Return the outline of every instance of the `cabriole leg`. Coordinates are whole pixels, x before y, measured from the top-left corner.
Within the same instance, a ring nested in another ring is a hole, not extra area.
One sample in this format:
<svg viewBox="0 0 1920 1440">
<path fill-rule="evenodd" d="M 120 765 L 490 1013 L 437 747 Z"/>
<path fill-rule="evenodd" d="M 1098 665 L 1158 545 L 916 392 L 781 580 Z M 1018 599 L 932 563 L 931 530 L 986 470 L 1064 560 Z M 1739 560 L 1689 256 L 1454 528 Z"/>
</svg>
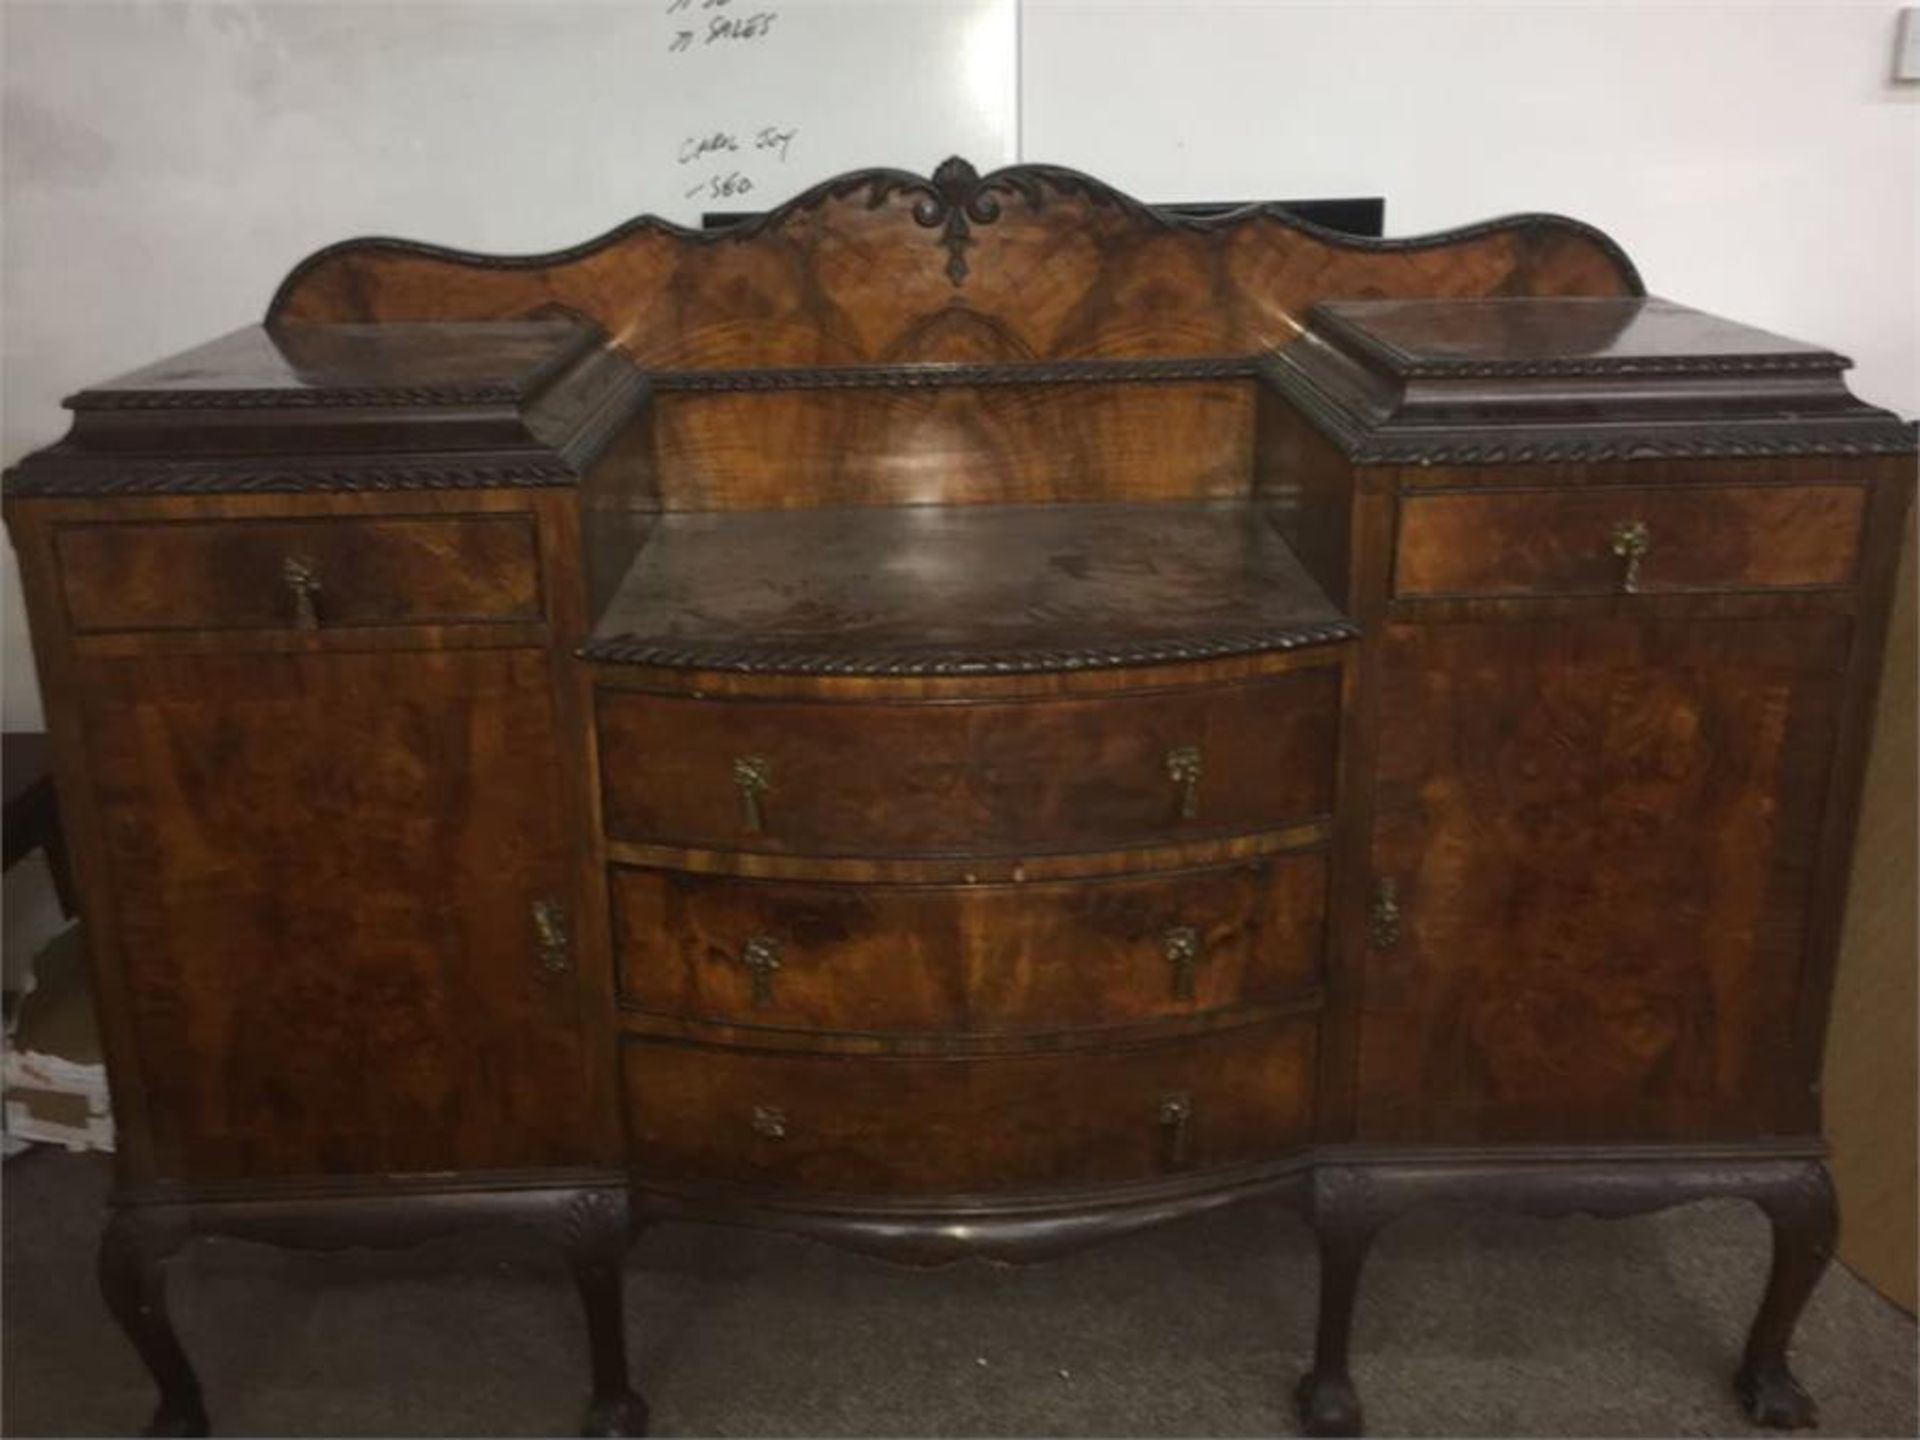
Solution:
<svg viewBox="0 0 1920 1440">
<path fill-rule="evenodd" d="M 1758 1191 L 1753 1197 L 1771 1221 L 1773 1243 L 1771 1273 L 1734 1382 L 1740 1399 L 1753 1423 L 1776 1428 L 1801 1428 L 1817 1424 L 1817 1406 L 1789 1369 L 1788 1351 L 1797 1321 L 1833 1254 L 1838 1222 L 1835 1194 L 1825 1164 L 1812 1161 L 1783 1184 Z"/>
<path fill-rule="evenodd" d="M 1363 1432 L 1363 1411 L 1349 1371 L 1350 1336 L 1361 1274 L 1370 1245 L 1387 1216 L 1372 1204 L 1369 1180 L 1360 1170 L 1330 1169 L 1315 1173 L 1313 1215 L 1320 1260 L 1318 1315 L 1313 1369 L 1299 1381 L 1295 1400 L 1304 1433 L 1311 1436 L 1357 1436 Z"/>
<path fill-rule="evenodd" d="M 627 1362 L 623 1281 L 624 1260 L 632 1238 L 629 1202 L 624 1192 L 606 1189 L 581 1192 L 567 1204 L 561 1228 L 568 1260 L 581 1298 L 588 1332 L 591 1367 L 591 1398 L 581 1432 L 588 1437 L 645 1436 L 648 1424 L 648 1407 L 631 1386 Z"/>
<path fill-rule="evenodd" d="M 210 1429 L 200 1385 L 173 1327 L 166 1300 L 166 1261 L 188 1238 L 187 1228 L 178 1218 L 158 1210 L 129 1207 L 115 1209 L 103 1233 L 98 1258 L 99 1281 L 107 1305 L 149 1369 L 159 1390 L 159 1403 L 143 1433 L 148 1436 L 207 1436 Z"/>
</svg>

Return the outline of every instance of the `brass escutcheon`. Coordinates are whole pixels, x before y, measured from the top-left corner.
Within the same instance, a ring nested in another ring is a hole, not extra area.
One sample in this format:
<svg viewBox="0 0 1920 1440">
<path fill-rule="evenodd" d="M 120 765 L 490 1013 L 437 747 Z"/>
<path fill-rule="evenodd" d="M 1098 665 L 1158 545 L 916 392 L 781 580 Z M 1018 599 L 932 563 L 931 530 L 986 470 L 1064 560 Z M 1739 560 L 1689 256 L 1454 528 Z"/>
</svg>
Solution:
<svg viewBox="0 0 1920 1440">
<path fill-rule="evenodd" d="M 782 945 L 775 937 L 763 935 L 749 937 L 742 948 L 740 962 L 751 975 L 753 1003 L 756 1007 L 765 1007 L 773 1002 L 773 975 L 781 968 Z"/>
<path fill-rule="evenodd" d="M 1163 1096 L 1159 1104 L 1158 1119 L 1165 1136 L 1166 1160 L 1169 1166 L 1183 1166 L 1188 1161 L 1190 1132 L 1193 1109 L 1191 1097 L 1182 1091 Z"/>
<path fill-rule="evenodd" d="M 530 908 L 537 939 L 537 957 L 540 970 L 551 977 L 562 974 L 571 968 L 571 944 L 564 910 L 559 902 L 549 899 L 541 899 L 533 902 Z"/>
<path fill-rule="evenodd" d="M 784 1111 L 779 1107 L 768 1105 L 753 1105 L 751 1113 L 751 1125 L 754 1133 L 764 1138 L 778 1140 L 787 1136 L 787 1119 Z"/>
<path fill-rule="evenodd" d="M 1401 933 L 1401 910 L 1398 899 L 1397 881 L 1391 876 L 1378 879 L 1374 899 L 1369 912 L 1369 941 L 1375 950 L 1391 950 L 1399 944 Z"/>
<path fill-rule="evenodd" d="M 292 593 L 294 606 L 294 628 L 301 630 L 317 630 L 320 624 L 318 601 L 322 588 L 315 562 L 305 557 L 288 556 L 283 561 L 281 569 L 282 579 Z"/>
<path fill-rule="evenodd" d="M 1163 935 L 1164 953 L 1172 968 L 1174 998 L 1178 1000 L 1194 999 L 1196 963 L 1201 953 L 1201 939 L 1199 931 L 1195 927 L 1187 925 L 1175 925 L 1168 928 Z"/>
</svg>

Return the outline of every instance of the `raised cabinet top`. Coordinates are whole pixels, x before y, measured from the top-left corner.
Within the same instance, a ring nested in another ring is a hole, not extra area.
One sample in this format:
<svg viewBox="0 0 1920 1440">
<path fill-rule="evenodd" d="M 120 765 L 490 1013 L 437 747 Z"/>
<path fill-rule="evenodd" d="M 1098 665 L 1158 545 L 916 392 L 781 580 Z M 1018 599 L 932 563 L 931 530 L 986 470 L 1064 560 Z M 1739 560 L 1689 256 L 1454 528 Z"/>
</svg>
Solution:
<svg viewBox="0 0 1920 1440">
<path fill-rule="evenodd" d="M 487 256 L 385 238 L 347 241 L 310 256 L 285 279 L 269 310 L 270 322 L 501 319 L 566 310 L 595 321 L 633 358 L 651 370 L 724 370 L 936 362 L 981 364 L 1246 355 L 1290 342 L 1312 302 L 1332 296 L 1636 295 L 1640 279 L 1621 249 L 1597 229 L 1556 216 L 1526 214 L 1420 238 L 1378 240 L 1341 236 L 1266 205 L 1201 219 L 1153 208 L 1074 170 L 1027 164 L 980 175 L 965 160 L 949 159 L 929 178 L 894 169 L 863 170 L 829 180 L 754 220 L 703 233 L 644 216 L 573 249 L 535 256 Z"/>
<path fill-rule="evenodd" d="M 29 457 L 6 477 L 9 496 L 257 491 L 427 489 L 457 486 L 574 485 L 645 400 L 645 378 L 606 345 L 603 333 L 572 318 L 524 322 L 355 324 L 246 327 L 68 398 L 75 428 L 63 442 Z"/>
<path fill-rule="evenodd" d="M 1543 298 L 1516 300 L 1329 300 L 1312 307 L 1305 341 L 1275 353 L 1265 373 L 1348 457 L 1365 463 L 1431 466 L 1681 457 L 1908 453 L 1915 449 L 1915 427 L 1852 396 L 1842 379 L 1851 362 L 1837 353 L 1655 298 Z"/>
</svg>

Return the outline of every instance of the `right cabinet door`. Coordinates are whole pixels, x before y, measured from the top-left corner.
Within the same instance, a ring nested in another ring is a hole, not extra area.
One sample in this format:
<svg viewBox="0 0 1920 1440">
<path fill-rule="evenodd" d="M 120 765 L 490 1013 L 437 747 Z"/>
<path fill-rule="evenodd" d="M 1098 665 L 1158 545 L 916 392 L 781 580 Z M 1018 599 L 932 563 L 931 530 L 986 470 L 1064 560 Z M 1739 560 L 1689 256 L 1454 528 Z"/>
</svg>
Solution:
<svg viewBox="0 0 1920 1440">
<path fill-rule="evenodd" d="M 1558 618 L 1391 625 L 1383 637 L 1370 912 L 1358 1075 L 1359 1133 L 1369 1140 L 1654 1140 L 1776 1133 L 1812 1113 L 1792 1040 L 1847 648 L 1847 622 L 1835 618 L 1664 620 Z"/>
</svg>

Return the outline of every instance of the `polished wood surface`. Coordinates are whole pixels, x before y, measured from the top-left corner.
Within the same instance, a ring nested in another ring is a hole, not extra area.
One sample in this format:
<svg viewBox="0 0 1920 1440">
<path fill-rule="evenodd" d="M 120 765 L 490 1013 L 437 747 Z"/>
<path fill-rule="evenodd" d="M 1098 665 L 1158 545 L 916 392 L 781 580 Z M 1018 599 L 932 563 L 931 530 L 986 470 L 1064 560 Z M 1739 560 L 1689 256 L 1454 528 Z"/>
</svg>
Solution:
<svg viewBox="0 0 1920 1440">
<path fill-rule="evenodd" d="M 1868 491 L 1857 483 L 1813 486 L 1697 486 L 1662 489 L 1625 486 L 1579 491 L 1432 493 L 1408 499 L 1402 507 L 1395 571 L 1395 593 L 1403 596 L 1571 594 L 1611 594 L 1626 591 L 1631 558 L 1634 593 L 1838 587 L 1853 579 Z M 1621 553 L 1622 530 L 1638 528 L 1641 552 L 1637 559 Z"/>
<path fill-rule="evenodd" d="M 1806 1107 L 1777 1068 L 1797 996 L 1812 853 L 1829 780 L 1837 659 L 1845 653 L 1846 626 L 1834 621 L 1671 624 L 1594 621 L 1397 626 L 1386 633 L 1373 874 L 1398 882 L 1401 936 L 1369 953 L 1361 1058 L 1359 1132 L 1367 1138 L 1405 1140 L 1711 1138 L 1792 1130 Z"/>
<path fill-rule="evenodd" d="M 145 1059 L 160 1175 L 211 1177 L 473 1169 L 587 1162 L 591 1121 L 572 1101 L 586 1068 L 577 994 L 569 973 L 544 966 L 532 908 L 541 901 L 571 910 L 564 841 L 550 800 L 559 772 L 546 656 L 535 651 L 422 655 L 176 657 L 91 664 L 85 736 L 103 809 L 137 1042 Z"/>
<path fill-rule="evenodd" d="M 1281 1155 L 1310 1129 L 1313 1037 L 1310 1023 L 1285 1022 L 1135 1046 L 996 1059 L 851 1058 L 702 1048 L 633 1040 L 622 1051 L 636 1173 L 644 1180 L 696 1180 L 824 1194 L 960 1194 L 1129 1180 Z"/>
<path fill-rule="evenodd" d="M 64 525 L 55 537 L 65 603 L 75 633 L 322 628 L 540 620 L 543 611 L 534 528 L 528 516 L 514 516 L 87 524 Z"/>
<path fill-rule="evenodd" d="M 1055 882 L 936 887 L 746 881 L 651 870 L 619 869 L 612 876 L 624 1003 L 643 1011 L 776 1028 L 948 1034 L 1093 1029 L 1297 998 L 1317 981 L 1327 874 L 1324 856 L 1307 853 L 1166 874 Z"/>
<path fill-rule="evenodd" d="M 773 701 L 745 704 L 602 690 L 596 704 L 607 831 L 618 840 L 798 854 L 862 856 L 1012 853 L 1116 848 L 1277 828 L 1328 813 L 1332 802 L 1330 769 L 1338 723 L 1339 670 L 1331 665 L 1245 685 L 1042 703 L 825 704 Z M 736 778 L 736 763 L 751 757 L 765 763 L 754 823 Z M 1192 781 L 1176 773 L 1175 751 L 1198 754 Z"/>
<path fill-rule="evenodd" d="M 1263 509 L 1246 503 L 925 507 L 664 516 L 597 624 L 587 655 L 696 668 L 851 674 L 989 673 L 1075 669 L 1283 649 L 1343 638 L 1352 628 L 1302 568 Z"/>
<path fill-rule="evenodd" d="M 504 260 L 379 239 L 348 242 L 313 255 L 285 279 L 269 310 L 273 322 L 507 319 L 563 310 L 594 319 L 629 356 L 650 369 L 728 369 L 903 362 L 1019 362 L 1078 358 L 1214 356 L 1251 353 L 1295 339 L 1310 303 L 1331 295 L 1635 295 L 1641 287 L 1629 261 L 1603 234 L 1559 217 L 1529 216 L 1415 240 L 1364 241 L 1302 226 L 1275 207 L 1207 220 L 1184 219 L 1146 207 L 1094 179 L 1052 166 L 1015 167 L 983 176 L 956 159 L 926 179 L 900 171 L 862 171 L 819 186 L 745 227 L 701 235 L 647 216 L 574 250 Z"/>
</svg>

